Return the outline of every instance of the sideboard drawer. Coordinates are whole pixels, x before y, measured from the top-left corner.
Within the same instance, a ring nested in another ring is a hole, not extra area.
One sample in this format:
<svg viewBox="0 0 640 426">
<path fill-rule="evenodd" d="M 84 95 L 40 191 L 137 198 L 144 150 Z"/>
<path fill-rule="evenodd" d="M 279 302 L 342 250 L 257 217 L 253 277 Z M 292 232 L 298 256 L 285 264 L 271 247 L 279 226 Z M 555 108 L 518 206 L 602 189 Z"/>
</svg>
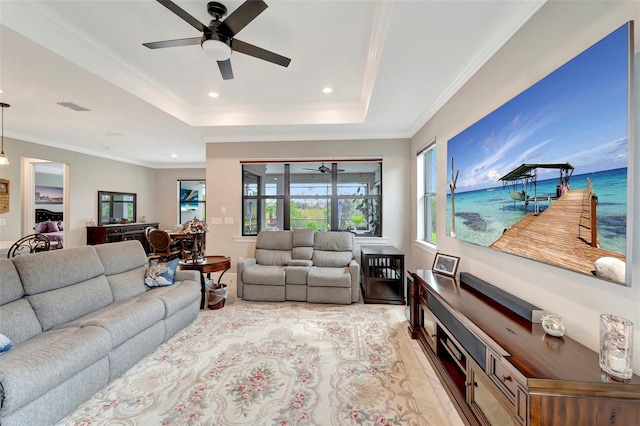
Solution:
<svg viewBox="0 0 640 426">
<path fill-rule="evenodd" d="M 492 354 L 490 354 L 490 360 L 489 377 L 494 381 L 505 396 L 513 403 L 517 394 L 517 383 L 511 368 L 506 365 L 498 359 Z"/>
</svg>

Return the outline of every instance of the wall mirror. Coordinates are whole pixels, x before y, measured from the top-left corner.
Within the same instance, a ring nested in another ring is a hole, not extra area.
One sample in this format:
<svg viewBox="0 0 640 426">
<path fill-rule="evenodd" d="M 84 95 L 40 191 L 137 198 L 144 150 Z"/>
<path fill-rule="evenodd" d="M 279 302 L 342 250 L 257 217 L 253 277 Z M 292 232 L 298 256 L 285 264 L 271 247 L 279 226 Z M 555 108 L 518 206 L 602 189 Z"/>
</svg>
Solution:
<svg viewBox="0 0 640 426">
<path fill-rule="evenodd" d="M 104 225 L 136 222 L 136 193 L 126 193 L 106 191 L 98 191 L 98 215 L 99 221 L 98 225 Z"/>
</svg>

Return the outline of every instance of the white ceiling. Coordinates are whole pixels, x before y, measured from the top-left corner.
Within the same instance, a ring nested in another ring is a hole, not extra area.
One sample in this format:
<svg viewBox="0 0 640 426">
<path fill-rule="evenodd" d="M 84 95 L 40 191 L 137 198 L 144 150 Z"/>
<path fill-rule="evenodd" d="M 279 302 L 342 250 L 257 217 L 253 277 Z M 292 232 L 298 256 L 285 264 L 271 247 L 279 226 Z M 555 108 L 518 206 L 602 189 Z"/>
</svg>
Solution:
<svg viewBox="0 0 640 426">
<path fill-rule="evenodd" d="M 206 142 L 300 140 L 410 138 L 546 1 L 425 0 L 371 1 L 265 0 L 269 7 L 235 37 L 293 59 L 288 69 L 235 52 L 231 58 L 235 79 L 223 81 L 216 63 L 196 46 L 149 50 L 141 43 L 198 36 L 199 32 L 154 0 L 68 1 L 52 0 L 40 1 L 0 0 L 0 100 L 12 105 L 5 112 L 5 136 L 152 167 L 204 167 Z M 206 11 L 207 0 L 177 0 L 173 1 L 205 25 L 211 18 Z M 57 102 L 72 102 L 90 109 L 81 113 L 60 106 Z M 243 0 L 221 0 L 232 14 Z M 321 91 L 327 85 L 334 89 L 328 96 Z M 221 95 L 214 99 L 206 94 L 212 90 Z"/>
</svg>

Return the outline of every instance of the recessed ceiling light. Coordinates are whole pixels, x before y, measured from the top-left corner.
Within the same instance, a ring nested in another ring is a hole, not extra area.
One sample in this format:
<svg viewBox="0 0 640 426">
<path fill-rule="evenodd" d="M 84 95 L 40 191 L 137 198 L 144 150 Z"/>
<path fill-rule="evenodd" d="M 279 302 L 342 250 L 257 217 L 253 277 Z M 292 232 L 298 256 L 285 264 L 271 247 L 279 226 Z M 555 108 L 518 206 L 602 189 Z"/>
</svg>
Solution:
<svg viewBox="0 0 640 426">
<path fill-rule="evenodd" d="M 208 95 L 213 98 L 215 98 L 219 97 L 219 94 L 215 92 L 211 91 L 213 92 L 209 92 Z"/>
<path fill-rule="evenodd" d="M 171 154 L 172 159 L 173 158 L 177 158 L 178 156 L 178 154 Z"/>
<path fill-rule="evenodd" d="M 322 93 L 328 94 L 332 93 L 333 89 L 329 87 L 325 87 L 322 91 L 324 92 Z"/>
</svg>

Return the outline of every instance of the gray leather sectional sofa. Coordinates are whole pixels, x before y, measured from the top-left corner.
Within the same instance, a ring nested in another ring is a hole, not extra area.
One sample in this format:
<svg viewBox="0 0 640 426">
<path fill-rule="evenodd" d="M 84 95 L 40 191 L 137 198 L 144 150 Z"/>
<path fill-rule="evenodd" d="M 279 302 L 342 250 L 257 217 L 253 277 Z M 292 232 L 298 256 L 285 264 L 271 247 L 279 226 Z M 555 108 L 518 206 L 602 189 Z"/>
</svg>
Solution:
<svg viewBox="0 0 640 426">
<path fill-rule="evenodd" d="M 354 257 L 354 235 L 349 232 L 315 232 L 309 229 L 298 229 L 291 231 L 264 231 L 259 233 L 256 240 L 255 257 L 240 259 L 237 264 L 237 289 L 238 297 L 253 301 L 305 301 L 315 303 L 348 304 L 358 301 L 360 293 L 359 280 L 359 266 Z"/>
<path fill-rule="evenodd" d="M 201 291 L 197 271 L 176 271 L 174 285 L 149 289 L 144 284 L 147 259 L 141 244 L 137 240 L 94 246 L 85 246 L 19 256 L 12 259 L 0 259 L 0 332 L 9 338 L 14 346 L 11 350 L 0 354 L 0 423 L 4 426 L 53 424 L 68 414 L 98 391 L 195 319 L 199 311 Z"/>
</svg>

